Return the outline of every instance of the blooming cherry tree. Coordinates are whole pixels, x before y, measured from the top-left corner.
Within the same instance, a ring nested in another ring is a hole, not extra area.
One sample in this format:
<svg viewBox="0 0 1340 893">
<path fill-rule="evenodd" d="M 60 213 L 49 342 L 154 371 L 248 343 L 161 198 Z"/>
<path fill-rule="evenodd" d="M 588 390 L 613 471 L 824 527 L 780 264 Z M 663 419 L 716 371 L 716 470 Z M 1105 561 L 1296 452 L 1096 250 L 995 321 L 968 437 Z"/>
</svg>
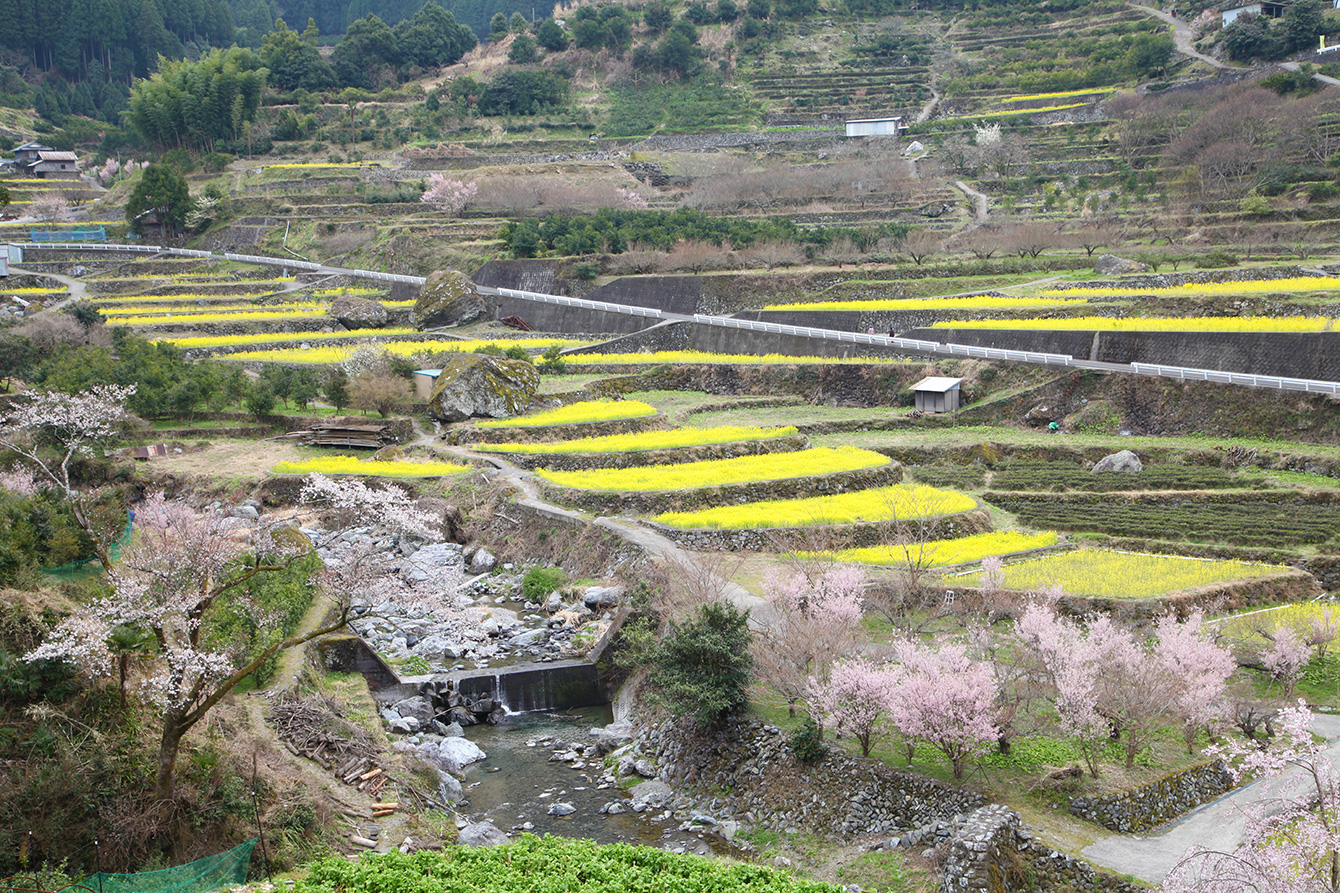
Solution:
<svg viewBox="0 0 1340 893">
<path fill-rule="evenodd" d="M 466 183 L 446 177 L 438 173 L 434 173 L 428 179 L 428 189 L 420 196 L 420 201 L 439 211 L 456 217 L 479 191 L 476 183 Z"/>
<path fill-rule="evenodd" d="M 94 385 L 81 394 L 50 392 L 37 394 L 11 411 L 0 431 L 0 447 L 17 455 L 32 471 L 40 482 L 55 487 L 69 504 L 76 522 L 92 539 L 97 557 L 106 571 L 113 571 L 108 548 L 120 530 L 107 530 L 92 510 L 98 494 L 79 490 L 71 479 L 71 463 L 77 458 L 98 455 L 103 446 L 115 436 L 121 423 L 129 417 L 124 402 L 136 392 L 134 386 Z"/>
<path fill-rule="evenodd" d="M 1155 660 L 1169 668 L 1173 678 L 1180 681 L 1177 694 L 1177 708 L 1181 716 L 1187 753 L 1192 753 L 1195 734 L 1198 729 L 1209 725 L 1221 713 L 1227 681 L 1237 665 L 1231 652 L 1208 638 L 1205 629 L 1203 612 L 1196 610 L 1182 623 L 1170 614 L 1161 618 L 1157 626 L 1157 642 L 1154 649 Z"/>
<path fill-rule="evenodd" d="M 812 710 L 822 718 L 822 726 L 839 735 L 851 735 L 859 742 L 863 756 L 868 756 L 875 739 L 884 726 L 892 703 L 896 696 L 895 687 L 898 675 L 888 669 L 858 658 L 840 661 L 834 665 L 826 683 L 812 677 L 805 693 Z"/>
<path fill-rule="evenodd" d="M 1281 627 L 1272 633 L 1271 646 L 1262 653 L 1262 660 L 1272 680 L 1280 682 L 1285 687 L 1285 697 L 1291 696 L 1294 688 L 1312 658 L 1311 648 L 1308 643 L 1300 639 L 1290 627 Z"/>
<path fill-rule="evenodd" d="M 968 760 L 998 738 L 999 730 L 995 721 L 996 686 L 994 673 L 987 663 L 970 658 L 964 645 L 941 640 L 932 646 L 913 641 L 902 641 L 894 647 L 899 663 L 892 684 L 889 711 L 892 724 L 908 739 L 925 741 L 940 751 L 950 761 L 955 779 L 962 779 Z"/>
<path fill-rule="evenodd" d="M 793 717 L 796 704 L 806 697 L 806 692 L 827 682 L 830 668 L 838 658 L 850 652 L 856 646 L 862 615 L 863 572 L 849 565 L 832 565 L 806 573 L 797 573 L 787 576 L 769 574 L 765 580 L 765 596 L 771 609 L 770 618 L 754 641 L 754 660 L 756 674 L 760 681 L 783 698 Z"/>
<path fill-rule="evenodd" d="M 129 627 L 149 632 L 155 645 L 155 662 L 144 681 L 145 695 L 156 708 L 161 725 L 155 794 L 161 802 L 172 798 L 177 757 L 183 737 L 241 682 L 277 653 L 343 627 L 348 618 L 353 594 L 384 591 L 394 575 L 367 551 L 332 568 L 325 594 L 334 601 L 331 622 L 281 638 L 276 635 L 260 650 L 244 655 L 222 645 L 210 645 L 211 609 L 225 598 L 255 626 L 262 629 L 274 622 L 245 598 L 246 583 L 258 575 L 286 570 L 328 542 L 314 542 L 291 526 L 265 525 L 255 532 L 251 545 L 243 544 L 221 516 L 198 512 L 183 502 L 167 500 L 161 493 L 149 496 L 136 512 L 137 534 L 109 574 L 112 592 L 68 617 L 25 659 L 65 659 L 94 676 L 113 669 L 108 641 L 114 628 Z M 406 492 L 392 485 L 376 491 L 357 480 L 339 481 L 314 475 L 303 488 L 302 502 L 311 507 L 337 509 L 396 533 L 432 535 L 432 519 L 411 507 Z"/>
</svg>

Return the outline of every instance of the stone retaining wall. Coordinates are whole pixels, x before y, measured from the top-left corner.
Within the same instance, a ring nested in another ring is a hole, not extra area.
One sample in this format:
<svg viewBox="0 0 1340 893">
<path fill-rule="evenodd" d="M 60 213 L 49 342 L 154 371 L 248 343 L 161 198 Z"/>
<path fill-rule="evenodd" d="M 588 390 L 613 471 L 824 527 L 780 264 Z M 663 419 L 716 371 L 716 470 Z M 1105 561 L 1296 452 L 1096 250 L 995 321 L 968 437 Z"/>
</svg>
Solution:
<svg viewBox="0 0 1340 893">
<path fill-rule="evenodd" d="M 880 522 L 818 526 L 738 529 L 680 529 L 652 522 L 645 522 L 659 533 L 680 545 L 697 550 L 720 551 L 783 551 L 793 549 L 822 550 L 876 546 L 898 541 L 905 528 L 897 522 Z M 991 525 L 989 515 L 980 511 L 972 511 L 940 520 L 934 526 L 929 535 L 935 539 L 950 539 L 990 531 Z"/>
<path fill-rule="evenodd" d="M 809 447 L 808 439 L 798 434 L 790 436 L 760 440 L 700 445 L 680 448 L 603 453 L 559 453 L 537 454 L 515 453 L 491 453 L 523 468 L 532 469 L 540 467 L 563 471 L 609 468 L 620 468 L 664 465 L 732 458 L 743 456 L 796 451 Z"/>
<path fill-rule="evenodd" d="M 1144 893 L 1145 887 L 1125 881 L 1112 874 L 1095 871 L 1089 864 L 1039 844 L 1030 832 L 1022 828 L 1019 814 L 1003 805 L 993 804 L 979 809 L 958 822 L 953 836 L 948 843 L 948 853 L 942 873 L 940 893 L 1009 893 L 1028 890 L 1050 891 L 1063 890 L 1073 893 Z"/>
<path fill-rule="evenodd" d="M 691 490 L 640 492 L 616 492 L 572 489 L 541 482 L 542 496 L 549 501 L 578 507 L 606 515 L 657 514 L 667 511 L 679 511 L 773 499 L 788 499 L 835 494 L 884 486 L 900 482 L 903 468 L 897 463 L 891 462 L 886 466 L 807 477 L 751 482 Z"/>
<path fill-rule="evenodd" d="M 1183 620 L 1197 609 L 1229 612 L 1258 606 L 1307 601 L 1324 595 L 1316 579 L 1304 570 L 1282 572 L 1273 576 L 1201 586 L 1158 597 L 1123 599 L 1063 594 L 1056 603 L 1060 614 L 1081 618 L 1103 612 L 1130 623 L 1152 623 L 1170 611 Z M 974 614 L 981 611 L 985 600 L 979 588 L 954 586 L 951 579 L 946 585 L 956 593 L 952 609 L 958 613 Z M 1007 599 L 1021 606 L 1026 605 L 1033 594 L 1025 591 L 1002 590 L 990 599 L 993 605 Z"/>
<path fill-rule="evenodd" d="M 718 732 L 701 732 L 689 722 L 659 726 L 639 733 L 640 748 L 657 756 L 661 776 L 677 788 L 682 786 L 711 791 L 731 791 L 735 814 L 751 824 L 779 830 L 829 829 L 844 836 L 883 834 L 910 829 L 982 807 L 986 803 L 980 795 L 917 775 L 897 771 L 877 761 L 856 757 L 834 748 L 820 761 L 810 766 L 797 761 L 780 729 L 753 720 L 729 719 Z"/>
<path fill-rule="evenodd" d="M 451 427 L 444 438 L 451 444 L 519 442 L 556 442 L 587 437 L 635 433 L 652 430 L 661 430 L 670 427 L 666 417 L 659 412 L 654 415 L 636 418 L 541 426 L 507 426 L 488 428 L 465 424 Z"/>
<path fill-rule="evenodd" d="M 1147 831 L 1180 816 L 1201 804 L 1211 801 L 1235 787 L 1233 779 L 1221 760 L 1211 762 L 1169 774 L 1151 783 L 1129 791 L 1101 796 L 1071 797 L 1070 813 L 1114 831 L 1126 833 Z"/>
<path fill-rule="evenodd" d="M 1117 278 L 1055 283 L 1049 287 L 1058 290 L 1097 288 L 1112 288 L 1129 289 L 1135 294 L 1141 289 L 1159 289 L 1191 284 L 1209 284 L 1227 282 L 1283 279 L 1299 277 L 1320 277 L 1325 275 L 1318 270 L 1295 266 L 1285 267 L 1195 271 L 1180 273 L 1154 274 L 1138 274 Z"/>
</svg>

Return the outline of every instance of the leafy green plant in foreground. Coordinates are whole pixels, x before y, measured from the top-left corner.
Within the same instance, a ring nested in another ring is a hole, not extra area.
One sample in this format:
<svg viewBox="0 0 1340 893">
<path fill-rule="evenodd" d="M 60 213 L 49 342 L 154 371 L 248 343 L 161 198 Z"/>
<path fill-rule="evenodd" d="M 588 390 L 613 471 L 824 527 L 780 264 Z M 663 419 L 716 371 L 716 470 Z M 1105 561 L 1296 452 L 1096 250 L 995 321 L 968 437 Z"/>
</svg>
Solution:
<svg viewBox="0 0 1340 893">
<path fill-rule="evenodd" d="M 455 847 L 444 851 L 422 851 L 407 855 L 396 852 L 365 855 L 354 863 L 336 855 L 314 863 L 310 875 L 296 884 L 295 893 L 479 893 L 528 893 L 538 890 L 554 893 L 686 893 L 729 890 L 741 893 L 841 893 L 842 887 L 795 878 L 781 871 L 748 864 L 730 864 L 695 856 L 677 855 L 655 848 L 623 844 L 597 845 L 593 841 L 523 835 L 519 842 L 490 848 Z"/>
</svg>

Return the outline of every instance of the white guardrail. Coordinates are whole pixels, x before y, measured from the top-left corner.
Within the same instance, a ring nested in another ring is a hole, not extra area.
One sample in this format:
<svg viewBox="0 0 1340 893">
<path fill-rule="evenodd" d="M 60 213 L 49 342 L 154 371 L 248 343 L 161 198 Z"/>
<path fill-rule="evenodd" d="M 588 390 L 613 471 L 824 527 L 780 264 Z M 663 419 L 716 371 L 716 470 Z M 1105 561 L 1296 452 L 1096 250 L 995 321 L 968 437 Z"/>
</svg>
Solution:
<svg viewBox="0 0 1340 893">
<path fill-rule="evenodd" d="M 1078 368 L 1088 366 L 1064 355 L 974 346 L 816 328 L 697 314 L 691 320 L 700 324 L 895 349 L 916 353 Z M 154 254 L 201 258 L 221 258 L 232 261 L 275 266 L 422 286 L 427 281 L 422 277 L 326 266 L 301 260 L 175 248 L 107 243 L 13 243 L 23 248 Z M 1256 388 L 1340 395 L 1340 382 L 1272 376 L 1134 362 L 1127 367 L 1134 374 L 1190 381 L 1203 381 Z M 538 302 L 659 320 L 670 318 L 662 310 L 511 289 L 480 286 L 479 292 Z"/>
</svg>

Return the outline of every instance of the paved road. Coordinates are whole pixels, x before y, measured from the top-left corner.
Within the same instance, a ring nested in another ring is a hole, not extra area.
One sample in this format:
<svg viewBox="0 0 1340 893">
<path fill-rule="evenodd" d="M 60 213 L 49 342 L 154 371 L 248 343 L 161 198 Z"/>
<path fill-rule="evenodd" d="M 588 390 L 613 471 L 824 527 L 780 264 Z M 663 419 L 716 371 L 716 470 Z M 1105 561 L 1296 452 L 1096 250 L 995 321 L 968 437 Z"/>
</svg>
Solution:
<svg viewBox="0 0 1340 893">
<path fill-rule="evenodd" d="M 58 310 L 69 303 L 82 300 L 87 296 L 87 290 L 85 284 L 77 279 L 57 274 L 32 271 L 11 265 L 10 272 L 19 274 L 43 277 L 56 280 L 68 288 L 70 294 L 67 298 L 47 307 L 48 310 Z"/>
<path fill-rule="evenodd" d="M 1216 59 L 1200 53 L 1193 47 L 1191 31 L 1188 23 L 1160 10 L 1147 6 L 1131 3 L 1132 7 L 1143 11 L 1172 26 L 1176 49 L 1182 54 L 1203 62 L 1219 69 L 1226 69 L 1232 67 Z"/>
<path fill-rule="evenodd" d="M 1281 792 L 1302 770 L 1296 770 L 1240 788 L 1190 813 L 1162 833 L 1151 836 L 1113 835 L 1100 839 L 1082 851 L 1084 857 L 1095 863 L 1152 883 L 1160 883 L 1192 846 L 1197 845 L 1221 852 L 1230 852 L 1243 842 L 1250 807 L 1280 798 Z M 1340 766 L 1340 715 L 1317 715 L 1312 730 L 1334 743 L 1323 753 L 1333 765 Z"/>
<path fill-rule="evenodd" d="M 1314 72 L 1311 77 L 1320 83 L 1336 86 L 1340 86 L 1340 79 Z M 1298 62 L 1285 62 L 1281 67 L 1290 71 L 1298 71 L 1300 66 Z"/>
</svg>

